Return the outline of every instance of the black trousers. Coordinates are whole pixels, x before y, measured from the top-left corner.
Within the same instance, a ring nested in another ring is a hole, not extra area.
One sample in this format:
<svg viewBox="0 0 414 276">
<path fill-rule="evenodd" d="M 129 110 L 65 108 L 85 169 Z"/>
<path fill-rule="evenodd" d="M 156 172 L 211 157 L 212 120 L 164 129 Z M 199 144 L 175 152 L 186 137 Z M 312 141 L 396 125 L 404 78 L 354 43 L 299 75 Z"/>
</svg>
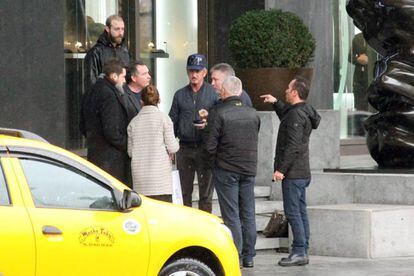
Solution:
<svg viewBox="0 0 414 276">
<path fill-rule="evenodd" d="M 184 206 L 192 206 L 192 197 L 195 174 L 197 172 L 197 176 L 199 188 L 199 201 L 198 205 L 199 209 L 211 213 L 212 211 L 212 197 L 214 189 L 211 181 L 212 176 L 209 164 L 209 154 L 201 147 L 194 147 L 180 144 L 180 149 L 177 154 L 177 168 L 179 171 Z"/>
</svg>

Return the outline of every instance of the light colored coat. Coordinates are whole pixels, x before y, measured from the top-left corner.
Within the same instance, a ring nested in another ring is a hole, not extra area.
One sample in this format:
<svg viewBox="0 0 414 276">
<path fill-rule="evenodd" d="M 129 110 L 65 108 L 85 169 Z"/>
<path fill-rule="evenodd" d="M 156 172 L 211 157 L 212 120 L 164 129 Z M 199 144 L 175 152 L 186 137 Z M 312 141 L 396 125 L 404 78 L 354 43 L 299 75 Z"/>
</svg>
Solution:
<svg viewBox="0 0 414 276">
<path fill-rule="evenodd" d="M 133 118 L 128 127 L 128 153 L 131 158 L 131 164 L 133 184 L 133 190 L 144 195 L 155 195 L 172 194 L 172 165 L 169 157 L 169 153 L 175 153 L 179 150 L 179 145 L 174 135 L 173 125 L 170 117 L 162 112 L 156 106 L 148 105 L 143 107 L 137 116 Z"/>
</svg>

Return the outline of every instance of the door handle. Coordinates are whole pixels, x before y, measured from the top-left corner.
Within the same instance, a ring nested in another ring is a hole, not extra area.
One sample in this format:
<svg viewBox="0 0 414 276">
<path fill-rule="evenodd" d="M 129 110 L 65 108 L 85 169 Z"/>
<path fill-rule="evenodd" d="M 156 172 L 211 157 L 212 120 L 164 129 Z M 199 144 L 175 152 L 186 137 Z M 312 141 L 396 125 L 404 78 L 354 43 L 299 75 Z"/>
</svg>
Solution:
<svg viewBox="0 0 414 276">
<path fill-rule="evenodd" d="M 43 234 L 54 235 L 61 235 L 62 233 L 62 231 L 56 227 L 54 226 L 46 225 L 42 227 L 42 232 Z"/>
</svg>

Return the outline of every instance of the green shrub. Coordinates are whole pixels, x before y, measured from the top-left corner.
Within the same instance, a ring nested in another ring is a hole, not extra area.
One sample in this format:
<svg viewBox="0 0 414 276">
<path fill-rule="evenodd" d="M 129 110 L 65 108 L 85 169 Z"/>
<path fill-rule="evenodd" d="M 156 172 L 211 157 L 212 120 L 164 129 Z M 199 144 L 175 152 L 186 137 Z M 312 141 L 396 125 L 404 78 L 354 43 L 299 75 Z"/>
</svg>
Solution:
<svg viewBox="0 0 414 276">
<path fill-rule="evenodd" d="M 229 36 L 229 47 L 232 52 L 235 63 L 238 68 L 257 68 L 276 67 L 295 68 L 304 67 L 313 55 L 315 47 L 315 40 L 307 27 L 298 16 L 290 12 L 283 12 L 280 10 L 258 10 L 247 12 L 232 23 Z"/>
</svg>

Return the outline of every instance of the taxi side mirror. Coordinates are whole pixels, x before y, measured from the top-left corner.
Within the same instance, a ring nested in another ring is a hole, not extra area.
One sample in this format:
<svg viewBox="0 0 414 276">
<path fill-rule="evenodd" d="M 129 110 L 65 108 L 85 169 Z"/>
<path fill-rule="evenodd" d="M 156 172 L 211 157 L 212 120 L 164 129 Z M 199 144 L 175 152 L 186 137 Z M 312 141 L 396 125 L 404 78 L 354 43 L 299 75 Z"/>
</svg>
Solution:
<svg viewBox="0 0 414 276">
<path fill-rule="evenodd" d="M 125 189 L 123 192 L 122 198 L 120 204 L 121 211 L 122 210 L 128 210 L 135 207 L 139 207 L 141 205 L 142 201 L 140 197 L 136 192 L 129 190 Z"/>
</svg>

